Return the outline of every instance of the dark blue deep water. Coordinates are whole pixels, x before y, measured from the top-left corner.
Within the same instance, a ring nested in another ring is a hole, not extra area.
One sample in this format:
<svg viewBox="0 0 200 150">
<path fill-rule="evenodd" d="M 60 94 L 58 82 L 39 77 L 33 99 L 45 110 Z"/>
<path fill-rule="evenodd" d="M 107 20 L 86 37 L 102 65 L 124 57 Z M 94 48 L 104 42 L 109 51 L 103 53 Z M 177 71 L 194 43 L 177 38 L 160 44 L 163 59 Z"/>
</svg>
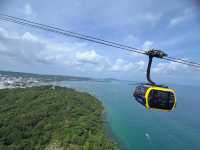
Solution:
<svg viewBox="0 0 200 150">
<path fill-rule="evenodd" d="M 127 82 L 103 82 L 81 81 L 68 81 L 57 83 L 60 85 L 69 87 L 88 92 L 93 95 L 97 97 L 103 104 L 105 108 L 106 112 L 106 116 L 107 124 L 109 131 L 116 140 L 120 145 L 121 149 L 130 150 L 196 150 L 200 150 L 200 99 L 199 95 L 200 91 L 200 87 L 184 86 L 176 85 L 170 86 L 177 90 L 177 105 L 176 109 L 172 112 L 166 112 L 151 110 L 147 110 L 142 106 L 136 102 L 132 95 L 135 85 L 132 85 Z"/>
</svg>

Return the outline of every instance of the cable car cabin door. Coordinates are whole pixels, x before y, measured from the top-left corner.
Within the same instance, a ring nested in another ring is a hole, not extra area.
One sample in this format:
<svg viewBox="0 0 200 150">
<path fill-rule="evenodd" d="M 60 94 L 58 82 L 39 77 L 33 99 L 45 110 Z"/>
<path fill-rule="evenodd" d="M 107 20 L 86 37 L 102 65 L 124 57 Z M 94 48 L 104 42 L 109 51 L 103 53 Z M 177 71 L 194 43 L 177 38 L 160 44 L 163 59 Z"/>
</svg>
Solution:
<svg viewBox="0 0 200 150">
<path fill-rule="evenodd" d="M 148 89 L 145 96 L 146 100 L 146 108 L 160 109 L 166 111 L 170 111 L 175 107 L 176 103 L 175 93 L 174 90 L 166 88 L 156 87 L 152 87 Z"/>
</svg>

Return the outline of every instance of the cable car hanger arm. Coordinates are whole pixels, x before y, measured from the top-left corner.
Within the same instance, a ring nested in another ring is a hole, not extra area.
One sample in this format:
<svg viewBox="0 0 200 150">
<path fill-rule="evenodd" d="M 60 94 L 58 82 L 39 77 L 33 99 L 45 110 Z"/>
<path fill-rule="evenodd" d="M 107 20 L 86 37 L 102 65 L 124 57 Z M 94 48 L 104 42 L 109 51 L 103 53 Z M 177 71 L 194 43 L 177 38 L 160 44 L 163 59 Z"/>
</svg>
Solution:
<svg viewBox="0 0 200 150">
<path fill-rule="evenodd" d="M 153 49 L 148 51 L 147 50 L 146 55 L 150 56 L 149 57 L 149 60 L 147 70 L 147 75 L 146 73 L 147 77 L 146 75 L 148 82 L 149 80 L 150 84 L 155 85 L 157 84 L 153 81 L 152 81 L 151 77 L 150 73 L 151 75 L 151 67 L 153 59 L 153 57 L 162 58 L 167 56 L 167 54 L 160 50 L 155 50 Z"/>
</svg>

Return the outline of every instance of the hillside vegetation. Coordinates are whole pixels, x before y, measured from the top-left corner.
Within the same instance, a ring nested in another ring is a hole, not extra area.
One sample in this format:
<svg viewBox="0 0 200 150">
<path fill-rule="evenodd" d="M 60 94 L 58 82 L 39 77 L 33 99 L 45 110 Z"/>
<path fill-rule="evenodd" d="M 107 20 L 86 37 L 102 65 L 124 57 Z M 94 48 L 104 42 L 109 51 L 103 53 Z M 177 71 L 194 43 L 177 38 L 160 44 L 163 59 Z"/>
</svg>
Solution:
<svg viewBox="0 0 200 150">
<path fill-rule="evenodd" d="M 102 115 L 103 108 L 101 102 L 94 97 L 86 93 L 76 91 L 72 89 L 57 87 L 52 88 L 51 86 L 45 86 L 41 87 L 36 87 L 21 89 L 4 89 L 0 90 L 0 150 L 27 150 L 38 149 L 52 150 L 56 149 L 63 150 L 108 150 L 117 149 L 117 146 L 105 135 L 104 121 Z"/>
</svg>

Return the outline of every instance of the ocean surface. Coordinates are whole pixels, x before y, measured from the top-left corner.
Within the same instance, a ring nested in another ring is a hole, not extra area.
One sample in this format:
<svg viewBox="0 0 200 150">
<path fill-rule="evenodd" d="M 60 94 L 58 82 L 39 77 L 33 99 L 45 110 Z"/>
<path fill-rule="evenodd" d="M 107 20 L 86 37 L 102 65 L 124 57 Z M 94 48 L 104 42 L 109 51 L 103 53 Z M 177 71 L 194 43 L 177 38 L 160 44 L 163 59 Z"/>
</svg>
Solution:
<svg viewBox="0 0 200 150">
<path fill-rule="evenodd" d="M 132 95 L 135 85 L 128 82 L 105 82 L 83 81 L 66 81 L 57 83 L 59 85 L 74 88 L 81 91 L 85 91 L 97 97 L 103 104 L 105 108 L 106 112 L 106 116 L 107 126 L 112 136 L 120 145 L 121 149 L 126 150 L 194 150 L 200 150 L 200 99 L 199 95 L 200 91 L 200 87 L 185 86 L 177 85 L 172 85 L 173 88 L 176 89 L 177 95 L 177 105 L 176 109 L 172 112 L 166 112 L 151 110 L 146 110 L 143 106 L 136 102 Z"/>
</svg>

